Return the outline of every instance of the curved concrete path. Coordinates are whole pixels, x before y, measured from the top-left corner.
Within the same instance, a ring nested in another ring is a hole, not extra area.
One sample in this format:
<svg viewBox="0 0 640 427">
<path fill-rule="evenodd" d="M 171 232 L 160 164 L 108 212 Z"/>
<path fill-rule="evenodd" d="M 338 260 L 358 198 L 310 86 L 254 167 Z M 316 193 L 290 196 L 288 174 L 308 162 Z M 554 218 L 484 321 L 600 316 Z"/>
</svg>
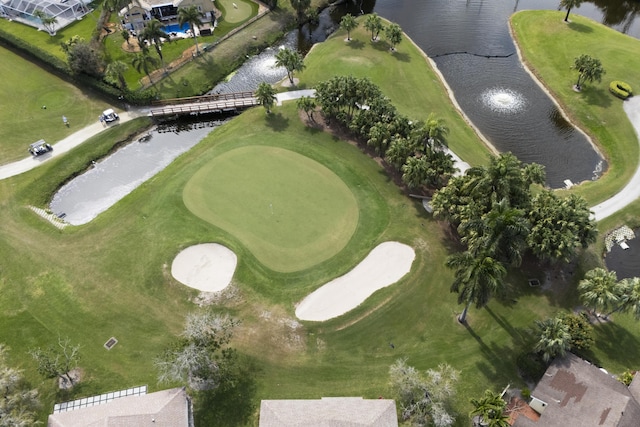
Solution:
<svg viewBox="0 0 640 427">
<path fill-rule="evenodd" d="M 103 131 L 108 127 L 117 125 L 117 123 L 105 126 L 98 121 L 95 123 L 84 128 L 72 134 L 52 145 L 53 150 L 43 155 L 36 157 L 31 156 L 27 158 L 11 163 L 0 166 L 0 180 L 24 173 L 37 167 L 50 159 L 57 157 L 69 151 L 73 148 L 81 144 L 88 139 L 98 134 Z M 123 123 L 144 115 L 141 111 L 134 110 L 134 111 L 121 112 L 119 122 Z"/>
<path fill-rule="evenodd" d="M 640 165 L 632 178 L 622 190 L 612 197 L 599 204 L 592 207 L 593 217 L 596 221 L 602 220 L 625 207 L 640 197 Z M 640 142 L 640 96 L 635 96 L 623 102 L 623 107 L 636 132 L 637 136 Z"/>
<path fill-rule="evenodd" d="M 33 169 L 52 158 L 59 156 L 63 154 L 106 129 L 99 121 L 72 134 L 53 145 L 53 151 L 39 157 L 31 157 L 15 162 L 0 166 L 0 180 L 15 176 Z M 625 207 L 640 197 L 640 165 L 632 178 L 622 190 L 611 198 L 592 207 L 593 218 L 598 221 L 609 216 Z M 625 111 L 635 130 L 640 142 L 640 95 L 626 100 L 623 105 Z M 315 89 L 284 92 L 276 95 L 278 105 L 282 105 L 282 102 L 296 99 L 305 96 L 315 97 Z M 146 114 L 143 110 L 135 110 L 120 113 L 120 124 Z M 450 154 L 454 157 L 455 163 L 461 174 L 470 166 L 461 160 L 456 154 L 449 150 Z"/>
</svg>

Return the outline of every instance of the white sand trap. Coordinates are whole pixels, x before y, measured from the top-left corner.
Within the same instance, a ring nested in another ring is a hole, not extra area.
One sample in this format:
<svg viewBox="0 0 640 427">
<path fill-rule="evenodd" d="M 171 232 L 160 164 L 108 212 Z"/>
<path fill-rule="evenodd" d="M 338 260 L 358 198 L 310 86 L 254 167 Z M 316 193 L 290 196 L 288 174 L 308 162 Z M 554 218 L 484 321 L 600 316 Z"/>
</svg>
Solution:
<svg viewBox="0 0 640 427">
<path fill-rule="evenodd" d="M 410 271 L 415 254 L 412 247 L 396 242 L 386 242 L 379 245 L 371 251 L 367 257 L 352 270 L 343 276 L 337 278 L 324 285 L 303 299 L 296 308 L 296 315 L 300 320 L 324 321 L 341 315 L 357 307 L 376 291 L 395 283 Z"/>
<path fill-rule="evenodd" d="M 171 273 L 175 279 L 187 286 L 206 292 L 217 292 L 222 290 L 230 284 L 237 264 L 237 257 L 234 252 L 224 246 L 214 243 L 209 243 L 191 246 L 185 249 L 176 256 L 172 264 Z"/>
</svg>

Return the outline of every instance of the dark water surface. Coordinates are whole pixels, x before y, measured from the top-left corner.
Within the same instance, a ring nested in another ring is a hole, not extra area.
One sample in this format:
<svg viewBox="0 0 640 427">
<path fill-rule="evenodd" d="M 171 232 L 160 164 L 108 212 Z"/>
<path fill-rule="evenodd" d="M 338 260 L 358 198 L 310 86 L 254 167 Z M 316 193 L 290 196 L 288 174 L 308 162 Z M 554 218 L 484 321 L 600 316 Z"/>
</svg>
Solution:
<svg viewBox="0 0 640 427">
<path fill-rule="evenodd" d="M 607 165 L 585 136 L 567 123 L 553 103 L 525 71 L 518 60 L 508 29 L 508 17 L 516 11 L 530 9 L 558 9 L 559 2 L 546 0 L 494 1 L 472 0 L 467 1 L 437 0 L 377 0 L 363 3 L 364 13 L 373 10 L 386 18 L 399 24 L 403 29 L 435 62 L 454 92 L 455 97 L 465 113 L 499 151 L 512 151 L 523 162 L 536 162 L 545 166 L 548 185 L 554 188 L 562 187 L 566 178 L 575 183 L 596 178 Z M 570 12 L 587 16 L 636 37 L 640 36 L 640 27 L 634 19 L 640 9 L 639 2 L 601 1 L 599 5 L 586 3 Z M 573 58 L 568 58 L 567 67 L 571 66 Z"/>
</svg>

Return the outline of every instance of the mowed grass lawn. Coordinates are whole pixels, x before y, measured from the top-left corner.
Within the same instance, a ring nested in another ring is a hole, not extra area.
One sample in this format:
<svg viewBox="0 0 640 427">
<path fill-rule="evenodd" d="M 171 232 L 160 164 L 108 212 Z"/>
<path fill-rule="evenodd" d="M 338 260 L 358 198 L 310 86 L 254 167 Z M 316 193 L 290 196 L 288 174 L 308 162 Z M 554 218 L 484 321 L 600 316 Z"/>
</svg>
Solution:
<svg viewBox="0 0 640 427">
<path fill-rule="evenodd" d="M 565 11 L 523 11 L 513 15 L 511 22 L 517 42 L 522 48 L 525 60 L 551 91 L 567 113 L 589 134 L 593 137 L 606 157 L 609 167 L 605 175 L 595 182 L 588 182 L 572 190 L 586 198 L 592 206 L 618 192 L 632 176 L 638 166 L 639 156 L 638 138 L 622 107 L 623 101 L 612 95 L 607 87 L 612 80 L 622 80 L 631 85 L 634 90 L 640 89 L 640 75 L 637 71 L 640 67 L 640 42 L 636 39 L 620 33 L 594 21 L 575 14 L 570 15 L 570 23 L 564 22 Z M 572 68 L 575 59 L 584 53 L 599 59 L 606 72 L 600 82 L 585 82 L 580 93 L 573 91 L 579 73 Z"/>
<path fill-rule="evenodd" d="M 300 80 L 299 88 L 312 88 L 315 84 L 336 75 L 367 77 L 381 89 L 401 113 L 413 120 L 425 120 L 431 112 L 443 120 L 450 131 L 447 140 L 449 147 L 464 160 L 473 165 L 486 164 L 490 152 L 462 117 L 452 103 L 443 84 L 419 48 L 406 38 L 397 46 L 395 52 L 390 52 L 390 46 L 381 36 L 378 42 L 370 42 L 371 34 L 363 28 L 364 16 L 357 19 L 360 25 L 356 30 L 351 31 L 351 42 L 346 42 L 346 31 L 337 30 L 327 41 L 315 45 L 310 53 L 305 59 L 305 71 L 295 74 Z"/>
<path fill-rule="evenodd" d="M 197 216 L 223 229 L 238 238 L 262 264 L 276 271 L 290 272 L 308 268 L 333 256 L 345 246 L 355 231 L 358 223 L 358 204 L 352 192 L 331 170 L 308 158 L 292 151 L 273 147 L 257 146 L 248 146 L 231 150 L 218 156 L 194 175 L 185 187 L 184 198 L 186 206 Z M 302 144 L 306 141 L 296 141 Z"/>
<path fill-rule="evenodd" d="M 0 87 L 0 124 L 0 165 L 29 156 L 28 149 L 30 143 L 43 139 L 52 144 L 91 123 L 96 122 L 102 111 L 107 108 L 107 104 L 67 82 L 35 66 L 31 62 L 0 46 L 0 73 L 2 80 Z M 70 126 L 65 128 L 62 119 L 63 115 L 69 118 Z"/>
</svg>

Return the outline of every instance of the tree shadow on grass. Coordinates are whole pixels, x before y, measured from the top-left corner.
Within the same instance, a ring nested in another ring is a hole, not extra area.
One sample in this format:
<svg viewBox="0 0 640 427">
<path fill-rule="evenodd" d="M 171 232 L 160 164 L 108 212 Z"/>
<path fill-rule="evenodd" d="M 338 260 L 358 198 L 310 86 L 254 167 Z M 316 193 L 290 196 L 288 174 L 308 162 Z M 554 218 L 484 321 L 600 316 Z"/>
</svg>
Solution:
<svg viewBox="0 0 640 427">
<path fill-rule="evenodd" d="M 239 426 L 252 425 L 251 420 L 255 413 L 256 409 L 254 400 L 257 388 L 254 378 L 254 372 L 250 369 L 242 369 L 235 381 L 228 384 L 224 384 L 214 390 L 203 392 L 199 392 L 194 395 L 194 413 L 196 425 L 209 426 Z"/>
<path fill-rule="evenodd" d="M 397 51 L 399 50 L 393 50 L 391 54 L 398 60 L 402 62 L 408 63 L 411 62 L 410 56 L 406 53 L 402 52 Z"/>
<path fill-rule="evenodd" d="M 608 108 L 612 104 L 613 96 L 609 94 L 608 90 L 605 90 L 601 88 L 588 85 L 582 87 L 582 95 L 588 103 L 590 105 L 596 105 L 603 108 Z"/>
<path fill-rule="evenodd" d="M 289 127 L 289 119 L 285 117 L 280 113 L 275 113 L 271 112 L 273 113 L 268 114 L 265 119 L 268 127 L 277 132 L 281 132 L 285 130 Z"/>
<path fill-rule="evenodd" d="M 568 25 L 571 30 L 576 31 L 582 33 L 590 33 L 594 30 L 590 27 L 579 23 L 571 22 Z"/>
<path fill-rule="evenodd" d="M 638 360 L 637 353 L 637 349 L 640 348 L 640 341 L 626 329 L 612 321 L 594 325 L 595 338 L 596 346 L 614 360 L 620 364 L 630 368 L 637 365 Z"/>
<path fill-rule="evenodd" d="M 346 43 L 348 47 L 349 47 L 354 50 L 361 50 L 364 48 L 364 44 L 361 40 L 355 39 L 351 39 L 350 41 Z"/>
</svg>

